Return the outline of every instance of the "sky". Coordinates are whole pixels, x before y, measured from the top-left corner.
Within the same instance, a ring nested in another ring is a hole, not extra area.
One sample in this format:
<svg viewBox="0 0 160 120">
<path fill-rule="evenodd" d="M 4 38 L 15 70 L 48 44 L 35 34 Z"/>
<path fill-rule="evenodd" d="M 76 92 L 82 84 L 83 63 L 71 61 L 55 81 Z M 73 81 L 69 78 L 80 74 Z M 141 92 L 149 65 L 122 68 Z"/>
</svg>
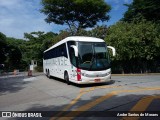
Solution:
<svg viewBox="0 0 160 120">
<path fill-rule="evenodd" d="M 53 23 L 49 24 L 44 21 L 44 19 L 47 17 L 42 13 L 40 13 L 40 9 L 42 8 L 41 3 L 40 5 L 41 0 L 0 0 L 0 31 L 8 37 L 12 37 L 20 39 L 23 39 L 24 37 L 24 33 L 27 33 L 40 31 L 49 32 L 51 31 L 57 33 L 61 30 L 68 28 L 66 25 L 57 25 Z M 104 1 L 108 3 L 107 4 L 111 5 L 112 9 L 109 14 L 111 18 L 110 19 L 108 22 L 100 23 L 98 24 L 101 25 L 105 25 L 109 26 L 114 24 L 118 21 L 123 17 L 123 15 L 127 9 L 127 7 L 122 4 L 129 4 L 133 1 L 131 0 L 106 0 Z"/>
</svg>

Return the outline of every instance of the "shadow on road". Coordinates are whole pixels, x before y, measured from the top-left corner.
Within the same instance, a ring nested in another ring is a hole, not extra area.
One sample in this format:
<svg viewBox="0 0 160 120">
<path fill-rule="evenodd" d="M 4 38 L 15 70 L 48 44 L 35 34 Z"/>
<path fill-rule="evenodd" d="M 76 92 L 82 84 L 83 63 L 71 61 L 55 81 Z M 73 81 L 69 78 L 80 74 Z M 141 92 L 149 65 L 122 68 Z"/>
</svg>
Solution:
<svg viewBox="0 0 160 120">
<path fill-rule="evenodd" d="M 19 76 L 17 77 L 13 77 L 5 78 L 0 80 L 0 95 L 1 95 L 5 94 L 9 92 L 9 93 L 13 93 L 23 89 L 24 87 L 25 89 L 25 84 L 31 83 L 28 81 L 23 81 L 24 78 L 30 78 L 27 76 Z"/>
<path fill-rule="evenodd" d="M 53 101 L 53 105 L 47 106 L 45 106 L 38 104 L 33 105 L 31 108 L 24 110 L 27 112 L 41 112 L 42 114 L 42 116 L 47 116 L 43 118 L 37 118 L 38 119 L 40 120 L 47 119 L 55 117 L 64 117 L 67 115 L 69 115 L 65 118 L 70 117 L 72 117 L 77 120 L 92 120 L 90 119 L 102 120 L 106 119 L 113 120 L 119 120 L 123 117 L 117 117 L 115 116 L 119 113 L 127 113 L 132 111 L 129 111 L 133 108 L 142 97 L 146 96 L 148 95 L 142 94 L 144 95 L 129 94 L 127 95 L 121 96 L 115 95 L 111 97 L 100 102 L 97 102 L 97 99 L 99 99 L 103 96 L 94 96 L 89 99 L 90 100 L 85 100 L 79 99 L 76 104 L 75 104 L 72 106 L 66 111 L 62 111 L 68 104 L 58 106 L 54 105 L 54 103 Z M 140 112 L 144 112 L 144 111 L 148 112 L 152 111 L 159 111 L 159 107 L 154 105 L 154 107 L 147 108 L 146 110 Z M 159 120 L 159 117 L 140 117 L 140 120 Z M 81 106 L 85 106 L 84 108 L 85 110 L 78 111 Z M 21 120 L 22 118 L 18 118 L 14 118 L 14 120 Z M 133 111 L 133 113 L 137 112 L 137 114 L 139 110 L 138 109 L 135 111 Z M 94 105 L 93 104 L 94 101 L 98 103 Z M 24 119 L 27 120 L 28 118 L 27 118 L 23 118 Z M 29 119 L 32 119 L 31 120 L 36 118 L 34 118 L 30 118 Z M 10 117 L 9 120 L 11 120 Z M 75 110 L 77 111 L 72 111 Z"/>
<path fill-rule="evenodd" d="M 115 83 L 115 80 L 110 80 L 110 81 L 103 83 L 99 83 L 85 84 L 78 84 L 70 82 L 70 85 L 72 85 L 76 87 L 83 88 L 92 87 L 96 86 L 100 86 L 111 85 Z M 57 81 L 62 82 L 65 84 L 67 84 L 65 80 L 58 78 L 52 76 L 50 79 L 53 79 Z"/>
</svg>

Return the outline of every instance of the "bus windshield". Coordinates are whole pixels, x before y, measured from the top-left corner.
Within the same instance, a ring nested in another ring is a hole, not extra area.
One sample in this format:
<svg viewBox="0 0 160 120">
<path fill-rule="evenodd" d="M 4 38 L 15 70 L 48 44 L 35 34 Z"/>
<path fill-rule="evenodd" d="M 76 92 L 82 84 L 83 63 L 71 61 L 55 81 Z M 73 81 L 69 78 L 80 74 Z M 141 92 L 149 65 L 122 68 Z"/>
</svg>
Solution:
<svg viewBox="0 0 160 120">
<path fill-rule="evenodd" d="M 105 70 L 109 68 L 110 68 L 110 61 L 107 49 L 106 43 L 104 42 L 78 42 L 78 49 L 79 53 L 78 58 L 78 67 L 82 69 L 92 71 L 101 70 Z"/>
</svg>

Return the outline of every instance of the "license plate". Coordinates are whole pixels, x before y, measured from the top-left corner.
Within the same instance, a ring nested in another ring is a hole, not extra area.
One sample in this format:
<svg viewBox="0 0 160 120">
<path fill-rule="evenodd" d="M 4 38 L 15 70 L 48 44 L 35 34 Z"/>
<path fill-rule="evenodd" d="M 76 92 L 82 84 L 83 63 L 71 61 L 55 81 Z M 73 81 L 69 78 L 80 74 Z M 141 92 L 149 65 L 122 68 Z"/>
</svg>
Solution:
<svg viewBox="0 0 160 120">
<path fill-rule="evenodd" d="M 95 82 L 100 82 L 102 80 L 99 79 L 95 79 Z"/>
</svg>

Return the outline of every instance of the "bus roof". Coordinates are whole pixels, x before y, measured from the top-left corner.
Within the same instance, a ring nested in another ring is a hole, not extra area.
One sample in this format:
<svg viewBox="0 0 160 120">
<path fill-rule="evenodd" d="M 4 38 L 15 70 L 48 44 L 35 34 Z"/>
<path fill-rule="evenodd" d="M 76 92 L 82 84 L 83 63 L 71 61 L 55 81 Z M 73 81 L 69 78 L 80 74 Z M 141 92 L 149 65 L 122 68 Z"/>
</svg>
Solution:
<svg viewBox="0 0 160 120">
<path fill-rule="evenodd" d="M 76 41 L 89 42 L 104 42 L 104 40 L 99 38 L 92 37 L 80 36 L 70 36 L 72 37 L 68 37 L 60 41 L 52 46 L 43 52 L 46 52 L 64 43 L 68 41 Z"/>
</svg>

